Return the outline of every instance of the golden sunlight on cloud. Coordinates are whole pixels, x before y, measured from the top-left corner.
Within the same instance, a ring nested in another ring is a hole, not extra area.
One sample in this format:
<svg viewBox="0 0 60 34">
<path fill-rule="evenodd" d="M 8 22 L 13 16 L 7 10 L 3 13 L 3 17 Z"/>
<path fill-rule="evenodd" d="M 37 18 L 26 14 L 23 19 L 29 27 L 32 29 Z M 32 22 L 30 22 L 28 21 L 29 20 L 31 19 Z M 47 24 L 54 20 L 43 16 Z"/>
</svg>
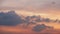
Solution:
<svg viewBox="0 0 60 34">
<path fill-rule="evenodd" d="M 16 10 L 16 12 L 18 15 L 22 14 L 20 15 L 27 16 L 31 16 L 35 15 L 38 16 L 39 15 L 44 18 L 56 19 L 60 19 L 60 17 L 59 13 L 49 13 L 39 12 L 35 12 L 23 10 Z"/>
</svg>

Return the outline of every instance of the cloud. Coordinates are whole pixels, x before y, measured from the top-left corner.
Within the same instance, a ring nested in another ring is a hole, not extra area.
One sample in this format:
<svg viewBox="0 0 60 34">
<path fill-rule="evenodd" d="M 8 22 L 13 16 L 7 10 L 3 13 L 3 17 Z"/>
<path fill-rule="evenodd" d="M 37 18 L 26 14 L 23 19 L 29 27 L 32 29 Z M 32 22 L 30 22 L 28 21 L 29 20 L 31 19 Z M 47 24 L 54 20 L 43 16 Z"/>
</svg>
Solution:
<svg viewBox="0 0 60 34">
<path fill-rule="evenodd" d="M 44 24 L 37 24 L 39 25 L 34 26 L 32 30 L 36 32 L 40 32 L 47 29 L 47 28 L 50 29 L 48 30 L 53 29 L 53 27 L 47 26 Z"/>
<path fill-rule="evenodd" d="M 19 24 L 23 23 L 22 22 L 22 21 L 21 17 L 17 15 L 14 11 L 10 11 L 6 13 L 2 12 L 0 12 L 0 25 L 4 25 L 11 26 Z"/>
<path fill-rule="evenodd" d="M 37 26 L 33 27 L 33 31 L 39 32 L 43 30 L 44 28 L 45 30 L 45 25 L 35 25 Z"/>
</svg>

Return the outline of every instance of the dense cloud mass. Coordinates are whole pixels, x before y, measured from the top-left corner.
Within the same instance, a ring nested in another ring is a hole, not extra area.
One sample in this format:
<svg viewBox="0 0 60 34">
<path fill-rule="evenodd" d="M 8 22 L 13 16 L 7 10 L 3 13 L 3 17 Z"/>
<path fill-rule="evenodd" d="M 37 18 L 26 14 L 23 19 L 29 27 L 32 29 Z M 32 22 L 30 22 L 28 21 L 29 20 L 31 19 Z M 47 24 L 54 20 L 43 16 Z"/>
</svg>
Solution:
<svg viewBox="0 0 60 34">
<path fill-rule="evenodd" d="M 0 12 L 0 25 L 5 25 L 9 26 L 10 24 L 10 26 L 15 25 L 22 23 L 22 21 L 21 17 L 17 15 L 14 11 L 10 11 L 6 13 L 2 12 Z"/>
</svg>

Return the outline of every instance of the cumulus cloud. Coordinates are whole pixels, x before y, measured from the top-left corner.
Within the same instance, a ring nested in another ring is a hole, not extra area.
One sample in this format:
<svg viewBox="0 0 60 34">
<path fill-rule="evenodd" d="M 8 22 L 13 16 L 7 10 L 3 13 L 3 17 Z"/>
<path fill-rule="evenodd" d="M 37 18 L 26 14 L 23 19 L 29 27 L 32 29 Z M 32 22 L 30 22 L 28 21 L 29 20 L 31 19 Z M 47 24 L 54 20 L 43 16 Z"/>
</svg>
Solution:
<svg viewBox="0 0 60 34">
<path fill-rule="evenodd" d="M 0 25 L 5 25 L 10 26 L 20 24 L 22 23 L 22 21 L 21 17 L 17 15 L 14 11 L 10 11 L 6 13 L 2 12 L 0 12 Z"/>
</svg>

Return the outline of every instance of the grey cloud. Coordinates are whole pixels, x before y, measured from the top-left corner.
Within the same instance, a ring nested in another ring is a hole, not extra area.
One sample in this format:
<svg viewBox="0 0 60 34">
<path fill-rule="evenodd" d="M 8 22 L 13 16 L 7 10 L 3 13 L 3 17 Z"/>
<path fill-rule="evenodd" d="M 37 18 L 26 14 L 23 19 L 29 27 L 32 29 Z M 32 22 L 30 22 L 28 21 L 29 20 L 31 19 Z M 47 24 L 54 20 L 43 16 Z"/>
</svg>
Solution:
<svg viewBox="0 0 60 34">
<path fill-rule="evenodd" d="M 22 23 L 22 21 L 21 17 L 17 15 L 14 11 L 9 12 L 11 11 L 8 12 L 8 13 L 1 12 L 0 15 L 0 25 L 12 26 L 14 26 Z"/>
<path fill-rule="evenodd" d="M 36 32 L 42 32 L 40 31 L 46 30 L 47 27 L 49 30 L 54 28 L 50 26 L 46 26 L 45 24 L 37 24 L 39 25 L 34 26 L 32 30 Z"/>
</svg>

